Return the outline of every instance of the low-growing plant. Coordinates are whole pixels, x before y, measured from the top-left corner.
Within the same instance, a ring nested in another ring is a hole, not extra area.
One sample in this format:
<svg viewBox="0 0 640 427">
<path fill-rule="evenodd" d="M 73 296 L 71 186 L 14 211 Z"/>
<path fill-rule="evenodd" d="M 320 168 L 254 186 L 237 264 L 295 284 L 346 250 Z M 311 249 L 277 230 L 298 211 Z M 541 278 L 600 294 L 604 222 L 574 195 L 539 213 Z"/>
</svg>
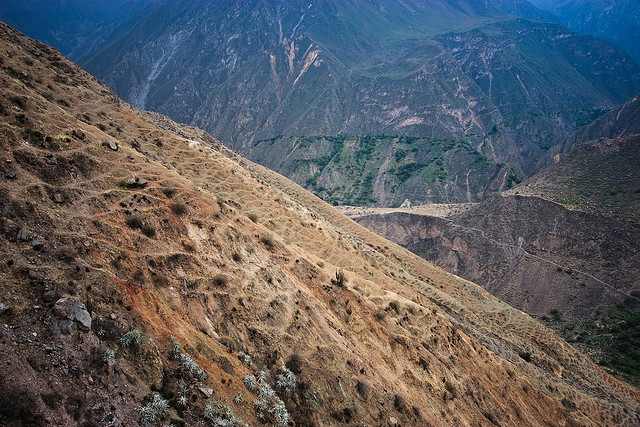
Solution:
<svg viewBox="0 0 640 427">
<path fill-rule="evenodd" d="M 391 301 L 389 304 L 389 308 L 394 310 L 397 314 L 399 314 L 401 310 L 400 304 L 396 301 Z"/>
<path fill-rule="evenodd" d="M 238 353 L 238 357 L 245 365 L 250 366 L 252 362 L 251 357 L 247 354 L 242 351 L 241 351 L 239 352 Z"/>
<path fill-rule="evenodd" d="M 154 423 L 163 417 L 168 413 L 169 406 L 166 400 L 162 398 L 161 394 L 154 393 L 152 402 L 142 407 L 140 411 L 142 422 L 146 425 Z"/>
<path fill-rule="evenodd" d="M 166 187 L 162 189 L 162 191 L 166 197 L 171 198 L 172 198 L 175 193 L 176 193 L 176 189 L 173 187 Z"/>
<path fill-rule="evenodd" d="M 180 202 L 175 202 L 177 203 L 173 203 L 170 207 L 173 213 L 180 216 L 185 215 L 187 212 L 187 207 L 184 203 Z"/>
<path fill-rule="evenodd" d="M 132 215 L 134 216 L 129 216 L 125 221 L 126 224 L 129 228 L 134 229 L 141 229 L 144 225 L 143 221 L 141 217 L 137 215 Z"/>
<path fill-rule="evenodd" d="M 116 352 L 112 349 L 107 349 L 104 354 L 103 357 L 103 362 L 107 364 L 115 362 Z"/>
<path fill-rule="evenodd" d="M 276 382 L 276 386 L 282 390 L 287 394 L 291 394 L 295 388 L 297 379 L 295 374 L 291 371 L 289 369 L 285 369 L 282 373 L 278 375 Z"/>
<path fill-rule="evenodd" d="M 243 379 L 243 381 L 247 389 L 252 392 L 256 390 L 257 388 L 257 381 L 255 376 L 253 375 L 246 375 Z"/>
<path fill-rule="evenodd" d="M 267 234 L 260 236 L 260 240 L 268 249 L 272 249 L 273 248 L 275 244 L 272 236 L 268 234 Z"/>
<path fill-rule="evenodd" d="M 133 347 L 138 347 L 141 345 L 142 341 L 140 332 L 136 329 L 133 329 L 122 335 L 118 341 L 118 345 L 123 348 Z"/>
<path fill-rule="evenodd" d="M 247 216 L 252 222 L 256 223 L 258 222 L 258 218 L 257 214 L 253 213 L 248 213 Z"/>
<path fill-rule="evenodd" d="M 187 372 L 200 381 L 204 381 L 207 379 L 207 375 L 205 371 L 189 356 L 183 353 L 180 353 L 181 365 Z"/>
<path fill-rule="evenodd" d="M 176 358 L 180 357 L 181 351 L 181 345 L 178 341 L 177 342 L 173 336 L 170 336 L 170 340 L 172 344 L 171 355 L 172 357 Z"/>
<path fill-rule="evenodd" d="M 210 282 L 212 286 L 220 288 L 226 287 L 228 283 L 228 277 L 225 275 L 220 273 L 211 278 Z"/>
<path fill-rule="evenodd" d="M 154 237 L 156 234 L 156 230 L 153 226 L 148 224 L 144 224 L 141 229 L 142 233 L 146 236 L 150 238 Z"/>
<path fill-rule="evenodd" d="M 450 393 L 453 398 L 457 397 L 457 391 L 455 387 L 451 381 L 447 380 L 445 383 L 445 389 Z"/>
<path fill-rule="evenodd" d="M 204 418 L 215 426 L 220 427 L 243 427 L 246 425 L 242 420 L 238 419 L 231 408 L 218 402 L 210 402 L 205 407 L 204 414 Z"/>
</svg>

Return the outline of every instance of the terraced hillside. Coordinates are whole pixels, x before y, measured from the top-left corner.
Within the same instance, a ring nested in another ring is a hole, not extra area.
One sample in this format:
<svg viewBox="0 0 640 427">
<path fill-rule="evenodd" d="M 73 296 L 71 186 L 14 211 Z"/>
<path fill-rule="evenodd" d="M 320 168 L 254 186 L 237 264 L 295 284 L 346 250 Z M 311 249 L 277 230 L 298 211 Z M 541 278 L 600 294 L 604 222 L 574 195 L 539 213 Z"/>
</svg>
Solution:
<svg viewBox="0 0 640 427">
<path fill-rule="evenodd" d="M 0 25 L 1 66 L 0 119 L 0 280 L 0 390 L 0 423 L 10 425 L 135 425 L 139 424 L 278 425 L 400 424 L 409 425 L 637 425 L 639 391 L 616 380 L 532 318 L 493 297 L 479 287 L 442 270 L 361 227 L 286 178 L 243 159 L 200 130 L 179 125 L 157 114 L 142 112 L 120 101 L 109 89 L 46 46 L 30 40 L 5 25 Z"/>
</svg>

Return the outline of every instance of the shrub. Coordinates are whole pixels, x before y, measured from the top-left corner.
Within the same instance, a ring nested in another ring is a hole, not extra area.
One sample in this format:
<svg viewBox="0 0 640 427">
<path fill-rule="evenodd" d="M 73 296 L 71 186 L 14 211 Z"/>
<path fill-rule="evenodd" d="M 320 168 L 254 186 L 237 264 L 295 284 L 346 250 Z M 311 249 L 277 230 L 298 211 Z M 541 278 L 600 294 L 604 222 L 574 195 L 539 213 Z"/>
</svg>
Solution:
<svg viewBox="0 0 640 427">
<path fill-rule="evenodd" d="M 257 214 L 253 213 L 248 213 L 247 216 L 252 222 L 257 223 L 258 219 L 258 218 Z"/>
<path fill-rule="evenodd" d="M 155 228 L 152 225 L 146 224 L 142 226 L 141 230 L 144 235 L 150 238 L 154 237 L 156 233 L 156 232 Z"/>
<path fill-rule="evenodd" d="M 339 270 L 335 272 L 335 279 L 331 279 L 332 284 L 339 287 L 344 287 L 346 282 L 346 278 L 344 273 L 342 269 Z"/>
<path fill-rule="evenodd" d="M 118 341 L 119 346 L 123 348 L 127 348 L 133 346 L 138 347 L 142 344 L 141 338 L 141 334 L 137 329 L 133 329 L 124 334 Z"/>
<path fill-rule="evenodd" d="M 367 381 L 362 380 L 358 380 L 356 386 L 356 390 L 362 398 L 366 400 L 368 396 L 370 388 L 370 386 Z"/>
<path fill-rule="evenodd" d="M 238 353 L 238 357 L 245 365 L 250 366 L 252 362 L 251 357 L 247 354 L 242 351 L 241 351 Z"/>
<path fill-rule="evenodd" d="M 232 338 L 228 336 L 221 336 L 218 340 L 218 342 L 228 348 L 229 352 L 233 352 L 236 350 L 238 346 L 236 341 Z"/>
<path fill-rule="evenodd" d="M 170 207 L 173 213 L 177 215 L 181 216 L 187 213 L 187 207 L 184 203 L 180 202 L 175 202 L 177 203 L 173 203 Z"/>
<path fill-rule="evenodd" d="M 172 357 L 176 358 L 180 357 L 181 351 L 181 344 L 175 340 L 174 336 L 170 336 L 170 340 L 172 344 L 171 355 Z"/>
<path fill-rule="evenodd" d="M 167 197 L 170 198 L 172 198 L 176 192 L 176 189 L 173 187 L 166 187 L 162 189 L 163 194 Z"/>
<path fill-rule="evenodd" d="M 300 355 L 296 353 L 295 353 L 290 356 L 285 365 L 285 366 L 295 374 L 300 375 L 302 371 L 302 359 Z"/>
<path fill-rule="evenodd" d="M 189 356 L 183 353 L 180 353 L 181 365 L 188 373 L 200 381 L 204 381 L 207 379 L 207 375 L 205 371 Z"/>
<path fill-rule="evenodd" d="M 551 309 L 549 313 L 550 313 L 555 321 L 560 321 L 561 319 L 561 315 L 558 309 L 556 308 L 552 309 Z"/>
<path fill-rule="evenodd" d="M 268 235 L 263 235 L 260 237 L 260 241 L 269 249 L 271 249 L 273 248 L 275 244 L 272 236 L 267 234 Z"/>
<path fill-rule="evenodd" d="M 256 377 L 253 375 L 248 375 L 243 378 L 243 381 L 247 389 L 252 392 L 256 390 L 257 388 L 257 384 Z"/>
<path fill-rule="evenodd" d="M 169 406 L 166 400 L 162 398 L 162 396 L 155 392 L 153 396 L 153 401 L 147 405 L 142 407 L 140 411 L 142 420 L 145 425 L 153 423 L 168 413 Z"/>
<path fill-rule="evenodd" d="M 400 314 L 401 308 L 400 309 L 400 304 L 396 301 L 391 301 L 389 304 L 389 308 L 394 310 L 397 314 Z"/>
<path fill-rule="evenodd" d="M 137 215 L 133 215 L 135 216 L 129 216 L 125 221 L 126 224 L 129 228 L 134 229 L 141 229 L 144 225 L 141 217 Z"/>
<path fill-rule="evenodd" d="M 228 278 L 226 275 L 222 274 L 217 274 L 213 278 L 212 277 L 210 282 L 212 286 L 222 288 L 227 286 L 228 282 Z"/>
<path fill-rule="evenodd" d="M 445 383 L 445 389 L 450 393 L 453 398 L 457 397 L 457 392 L 455 387 L 451 381 L 447 380 Z"/>
<path fill-rule="evenodd" d="M 238 262 L 242 261 L 242 257 L 240 253 L 236 251 L 235 250 L 232 254 L 232 257 L 233 261 Z"/>
</svg>

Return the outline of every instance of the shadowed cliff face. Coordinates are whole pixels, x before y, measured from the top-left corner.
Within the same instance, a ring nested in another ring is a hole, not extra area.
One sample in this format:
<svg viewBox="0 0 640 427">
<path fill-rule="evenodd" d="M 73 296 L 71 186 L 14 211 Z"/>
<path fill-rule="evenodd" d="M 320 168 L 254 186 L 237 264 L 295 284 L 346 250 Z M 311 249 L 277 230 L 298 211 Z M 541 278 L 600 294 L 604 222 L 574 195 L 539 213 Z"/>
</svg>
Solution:
<svg viewBox="0 0 640 427">
<path fill-rule="evenodd" d="M 405 214 L 376 215 L 357 218 L 358 222 L 452 272 L 481 285 L 493 294 L 526 312 L 539 316 L 547 314 L 554 308 L 561 311 L 565 321 L 571 323 L 588 321 L 594 312 L 608 308 L 631 297 L 631 291 L 638 290 L 636 280 L 640 259 L 634 248 L 640 232 L 637 223 L 615 218 L 569 210 L 556 203 L 533 197 L 500 196 L 479 205 L 460 215 L 442 218 Z"/>
<path fill-rule="evenodd" d="M 640 400 L 637 391 L 609 376 L 545 327 L 467 281 L 450 274 L 364 229 L 286 178 L 243 159 L 200 130 L 175 123 L 155 113 L 144 113 L 120 101 L 111 91 L 52 50 L 0 24 L 1 66 L 0 119 L 0 278 L 0 361 L 0 423 L 11 425 L 134 425 L 146 423 L 262 424 L 335 425 L 340 423 L 426 425 L 634 425 Z"/>
<path fill-rule="evenodd" d="M 317 135 L 407 135 L 448 140 L 468 135 L 474 148 L 498 163 L 508 163 L 519 176 L 530 176 L 549 163 L 558 150 L 558 146 L 575 128 L 640 91 L 640 72 L 631 59 L 608 42 L 571 33 L 564 27 L 508 17 L 482 2 L 378 2 L 360 1 L 338 2 L 171 2 L 155 10 L 116 41 L 80 63 L 127 100 L 182 121 L 202 127 L 254 161 L 267 162 L 257 142 L 276 137 L 276 152 L 287 152 L 289 137 Z"/>
</svg>

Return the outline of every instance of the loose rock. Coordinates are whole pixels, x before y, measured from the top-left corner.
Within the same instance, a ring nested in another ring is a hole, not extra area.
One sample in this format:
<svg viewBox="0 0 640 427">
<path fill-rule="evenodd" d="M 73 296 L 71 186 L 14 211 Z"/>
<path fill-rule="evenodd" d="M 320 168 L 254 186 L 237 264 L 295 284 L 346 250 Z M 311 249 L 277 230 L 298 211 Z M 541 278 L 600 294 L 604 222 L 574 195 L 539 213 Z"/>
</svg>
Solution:
<svg viewBox="0 0 640 427">
<path fill-rule="evenodd" d="M 78 323 L 80 327 L 86 331 L 91 330 L 91 317 L 84 304 L 76 298 L 66 297 L 62 297 L 54 304 L 54 312 L 56 315 Z M 61 333 L 62 331 L 62 321 L 61 323 Z"/>
<path fill-rule="evenodd" d="M 16 173 L 12 171 L 6 173 L 5 176 L 6 179 L 12 180 L 16 178 Z"/>
<path fill-rule="evenodd" d="M 129 178 L 126 182 L 126 186 L 129 188 L 142 188 L 146 187 L 148 183 L 146 179 L 135 177 L 136 178 L 132 177 L 133 178 Z"/>
<path fill-rule="evenodd" d="M 17 238 L 19 240 L 25 241 L 29 240 L 29 235 L 28 231 L 24 228 L 22 228 L 18 231 L 16 239 Z"/>
<path fill-rule="evenodd" d="M 32 248 L 37 251 L 41 250 L 43 247 L 43 243 L 40 241 L 36 239 L 34 239 L 31 243 Z"/>
<path fill-rule="evenodd" d="M 0 302 L 0 315 L 3 315 L 9 311 L 10 307 L 4 304 L 5 303 Z"/>
<path fill-rule="evenodd" d="M 42 298 L 43 302 L 48 303 L 50 303 L 54 301 L 58 296 L 57 292 L 54 290 L 50 290 L 44 294 Z"/>
</svg>

